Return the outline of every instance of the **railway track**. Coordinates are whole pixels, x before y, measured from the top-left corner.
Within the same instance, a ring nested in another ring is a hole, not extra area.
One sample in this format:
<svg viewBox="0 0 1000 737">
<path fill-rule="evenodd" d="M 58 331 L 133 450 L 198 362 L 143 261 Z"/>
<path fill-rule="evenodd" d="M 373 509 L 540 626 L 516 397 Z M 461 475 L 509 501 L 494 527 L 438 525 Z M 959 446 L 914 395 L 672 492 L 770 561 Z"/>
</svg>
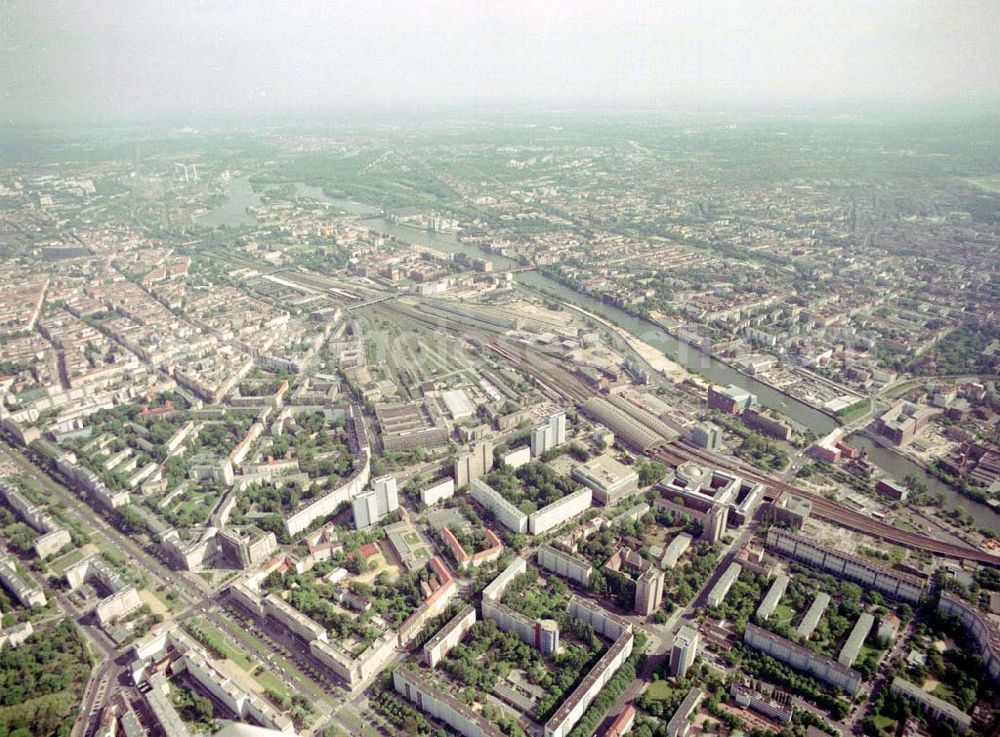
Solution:
<svg viewBox="0 0 1000 737">
<path fill-rule="evenodd" d="M 749 465 L 726 457 L 716 456 L 683 444 L 676 443 L 649 451 L 649 456 L 674 465 L 690 460 L 729 470 L 779 491 L 795 494 L 811 501 L 814 514 L 843 526 L 897 544 L 935 554 L 993 565 L 1000 565 L 1000 557 L 971 547 L 941 541 L 921 533 L 906 531 L 851 510 L 818 494 L 804 490 L 769 476 Z M 549 393 L 578 407 L 591 398 L 599 395 L 554 361 L 523 344 L 515 344 L 503 339 L 500 331 L 489 331 L 482 329 L 474 332 L 492 336 L 492 342 L 483 341 L 488 349 L 518 369 L 531 376 Z M 404 308 L 397 304 L 385 303 L 381 308 L 402 312 L 412 319 L 469 338 L 469 327 L 457 324 L 451 326 L 440 320 L 427 318 L 418 311 Z"/>
<path fill-rule="evenodd" d="M 777 491 L 790 493 L 811 500 L 813 513 L 848 528 L 871 535 L 896 544 L 948 557 L 970 560 L 992 565 L 1000 565 L 1000 557 L 972 547 L 945 542 L 924 534 L 901 529 L 849 509 L 818 494 L 804 490 L 786 482 L 777 480 L 747 465 L 680 445 L 674 445 L 651 451 L 651 457 L 675 465 L 687 461 L 694 461 L 725 469 L 766 485 Z"/>
</svg>

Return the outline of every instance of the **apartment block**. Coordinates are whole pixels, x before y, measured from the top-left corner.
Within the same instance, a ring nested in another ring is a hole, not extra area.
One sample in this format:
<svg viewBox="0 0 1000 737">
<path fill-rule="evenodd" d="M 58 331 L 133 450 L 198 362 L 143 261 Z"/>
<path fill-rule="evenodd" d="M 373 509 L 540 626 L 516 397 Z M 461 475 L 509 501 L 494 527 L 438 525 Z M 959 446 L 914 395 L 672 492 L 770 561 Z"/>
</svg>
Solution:
<svg viewBox="0 0 1000 737">
<path fill-rule="evenodd" d="M 772 527 L 768 530 L 767 546 L 783 555 L 823 570 L 829 571 L 842 578 L 853 581 L 894 598 L 910 603 L 918 603 L 924 596 L 927 586 L 926 579 L 906 573 L 890 570 L 849 554 L 829 548 L 800 535 Z"/>
<path fill-rule="evenodd" d="M 862 681 L 860 673 L 835 661 L 752 624 L 748 624 L 744 633 L 744 641 L 747 645 L 766 653 L 794 668 L 802 671 L 839 689 L 852 696 L 858 692 Z"/>
</svg>

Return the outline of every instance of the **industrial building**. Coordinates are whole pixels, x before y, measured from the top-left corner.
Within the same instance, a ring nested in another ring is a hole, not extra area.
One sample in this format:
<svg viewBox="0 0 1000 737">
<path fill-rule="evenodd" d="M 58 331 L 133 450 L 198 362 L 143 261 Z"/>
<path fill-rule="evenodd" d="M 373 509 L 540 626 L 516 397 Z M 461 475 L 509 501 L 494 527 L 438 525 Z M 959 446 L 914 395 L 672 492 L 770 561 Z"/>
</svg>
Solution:
<svg viewBox="0 0 1000 737">
<path fill-rule="evenodd" d="M 604 506 L 612 506 L 639 489 L 637 472 L 633 468 L 618 461 L 609 454 L 603 454 L 584 463 L 573 470 L 573 477 L 593 491 L 593 497 Z"/>
<path fill-rule="evenodd" d="M 382 447 L 387 451 L 401 451 L 445 445 L 448 439 L 448 430 L 443 419 L 428 401 L 401 404 L 381 405 L 375 408 L 375 413 L 381 433 Z"/>
<path fill-rule="evenodd" d="M 747 645 L 766 653 L 794 668 L 802 671 L 839 689 L 852 696 L 858 692 L 862 681 L 860 673 L 835 661 L 752 624 L 748 624 L 744 632 L 744 641 Z"/>
<path fill-rule="evenodd" d="M 735 385 L 728 385 L 727 387 L 721 388 L 710 387 L 708 391 L 708 406 L 727 414 L 739 414 L 745 410 L 757 405 L 757 396 Z"/>
<path fill-rule="evenodd" d="M 584 402 L 582 409 L 585 414 L 610 429 L 619 440 L 631 449 L 640 452 L 644 452 L 667 443 L 669 439 L 665 438 L 635 419 L 628 413 L 612 404 L 607 397 L 593 397 Z"/>
<path fill-rule="evenodd" d="M 922 599 L 926 591 L 928 581 L 917 576 L 887 569 L 855 556 L 828 548 L 805 537 L 772 526 L 767 533 L 767 547 L 791 558 L 876 590 L 891 597 L 914 604 Z"/>
<path fill-rule="evenodd" d="M 926 427 L 933 413 L 932 408 L 922 408 L 905 400 L 900 400 L 891 408 L 877 418 L 874 424 L 874 430 L 898 447 L 905 447 Z"/>
</svg>

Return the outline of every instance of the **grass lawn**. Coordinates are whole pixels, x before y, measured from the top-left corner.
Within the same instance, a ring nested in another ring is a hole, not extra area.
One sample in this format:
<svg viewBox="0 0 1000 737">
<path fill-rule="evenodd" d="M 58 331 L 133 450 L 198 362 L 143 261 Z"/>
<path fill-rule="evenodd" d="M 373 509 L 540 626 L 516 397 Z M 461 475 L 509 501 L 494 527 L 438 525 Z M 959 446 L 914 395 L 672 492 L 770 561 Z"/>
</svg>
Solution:
<svg viewBox="0 0 1000 737">
<path fill-rule="evenodd" d="M 880 731 L 890 733 L 894 732 L 895 720 L 882 715 L 874 716 L 874 723 Z"/>
<path fill-rule="evenodd" d="M 409 532 L 403 536 L 406 542 L 411 545 L 420 544 L 420 539 L 416 532 Z"/>
<path fill-rule="evenodd" d="M 58 576 L 62 576 L 67 568 L 80 561 L 86 556 L 81 549 L 74 549 L 64 555 L 50 561 L 48 565 L 50 572 Z"/>
<path fill-rule="evenodd" d="M 252 674 L 254 679 L 265 689 L 276 693 L 287 698 L 291 696 L 288 689 L 282 681 L 272 673 L 260 666 L 257 672 Z"/>
<path fill-rule="evenodd" d="M 314 699 L 323 699 L 324 695 L 322 691 L 310 681 L 309 677 L 303 673 L 280 655 L 269 650 L 261 642 L 251 635 L 241 630 L 235 630 L 238 638 L 242 640 L 265 659 L 270 655 L 271 661 L 281 669 L 297 676 L 301 679 L 302 685 Z"/>
<path fill-rule="evenodd" d="M 917 380 L 906 381 L 888 390 L 881 395 L 885 399 L 892 400 L 906 393 L 915 387 L 921 384 L 921 380 L 917 379 Z"/>
<path fill-rule="evenodd" d="M 931 694 L 937 697 L 952 704 L 955 704 L 957 700 L 952 690 L 945 683 L 939 683 L 933 690 Z"/>
<path fill-rule="evenodd" d="M 790 624 L 796 615 L 796 611 L 789 606 L 784 604 L 779 604 L 771 616 L 771 620 L 777 624 Z"/>
<path fill-rule="evenodd" d="M 671 696 L 673 689 L 668 681 L 662 680 L 651 682 L 645 694 L 651 699 L 656 700 L 667 700 Z"/>
<path fill-rule="evenodd" d="M 837 416 L 846 424 L 856 420 L 868 414 L 871 408 L 871 404 L 870 399 L 864 398 L 858 402 L 837 412 Z"/>
<path fill-rule="evenodd" d="M 854 663 L 859 663 L 874 654 L 881 660 L 881 658 L 884 654 L 885 651 L 882 651 L 867 645 L 862 645 L 862 646 Z"/>
<path fill-rule="evenodd" d="M 255 665 L 239 650 L 229 642 L 229 638 L 219 630 L 200 619 L 192 620 L 192 634 L 196 631 L 207 640 L 209 647 L 227 659 L 232 661 L 241 668 L 249 673 Z"/>
</svg>

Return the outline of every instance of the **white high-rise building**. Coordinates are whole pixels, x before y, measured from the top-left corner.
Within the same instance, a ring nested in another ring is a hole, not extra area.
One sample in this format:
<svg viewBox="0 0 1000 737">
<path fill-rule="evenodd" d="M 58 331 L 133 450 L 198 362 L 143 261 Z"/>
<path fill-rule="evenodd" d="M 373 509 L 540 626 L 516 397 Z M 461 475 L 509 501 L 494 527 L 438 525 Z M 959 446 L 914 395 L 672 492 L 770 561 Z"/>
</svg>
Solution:
<svg viewBox="0 0 1000 737">
<path fill-rule="evenodd" d="M 675 636 L 670 655 L 670 673 L 676 677 L 683 677 L 695 660 L 700 637 L 698 631 L 689 626 L 683 626 Z"/>
<path fill-rule="evenodd" d="M 558 412 L 550 415 L 546 423 L 533 428 L 531 436 L 531 448 L 532 456 L 536 458 L 553 448 L 566 442 L 566 416 L 564 412 Z"/>
<path fill-rule="evenodd" d="M 399 508 L 397 486 L 395 478 L 391 474 L 373 479 L 373 490 L 360 495 L 353 500 L 352 506 L 355 528 L 360 529 L 365 529 L 374 525 L 385 516 Z"/>
<path fill-rule="evenodd" d="M 379 516 L 383 516 L 399 508 L 396 478 L 391 475 L 386 475 L 374 479 L 372 483 L 377 499 Z"/>
</svg>

